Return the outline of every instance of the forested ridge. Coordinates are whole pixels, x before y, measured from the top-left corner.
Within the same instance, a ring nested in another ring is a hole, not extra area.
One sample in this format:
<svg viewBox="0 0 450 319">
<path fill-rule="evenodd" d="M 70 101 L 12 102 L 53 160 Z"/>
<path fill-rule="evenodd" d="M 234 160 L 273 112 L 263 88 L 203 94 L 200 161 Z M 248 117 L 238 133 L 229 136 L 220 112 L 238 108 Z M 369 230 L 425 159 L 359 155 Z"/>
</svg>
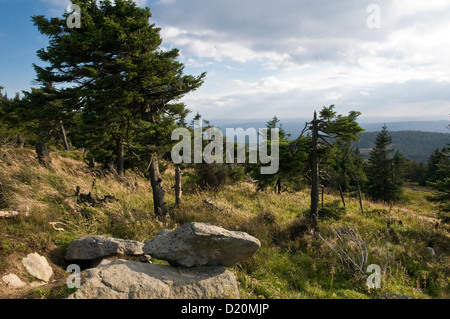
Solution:
<svg viewBox="0 0 450 319">
<path fill-rule="evenodd" d="M 416 131 L 390 131 L 390 135 L 392 138 L 392 143 L 391 147 L 396 150 L 399 150 L 407 159 L 422 163 L 426 163 L 433 152 L 437 149 L 441 149 L 450 143 L 450 129 L 448 133 L 440 133 Z M 378 132 L 365 132 L 361 134 L 360 141 L 354 143 L 355 147 L 358 147 L 364 156 L 368 157 L 369 149 L 373 148 L 375 144 L 375 140 Z"/>
</svg>

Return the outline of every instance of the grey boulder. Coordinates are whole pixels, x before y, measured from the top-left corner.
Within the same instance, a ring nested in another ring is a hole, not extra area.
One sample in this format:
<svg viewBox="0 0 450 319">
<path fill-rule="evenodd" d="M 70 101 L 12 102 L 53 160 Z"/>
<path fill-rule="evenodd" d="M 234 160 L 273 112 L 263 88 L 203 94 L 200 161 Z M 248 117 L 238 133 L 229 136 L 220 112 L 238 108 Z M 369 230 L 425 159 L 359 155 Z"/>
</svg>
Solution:
<svg viewBox="0 0 450 319">
<path fill-rule="evenodd" d="M 87 236 L 72 241 L 69 246 L 66 253 L 66 260 L 93 260 L 118 254 L 122 254 L 134 256 L 139 256 L 144 254 L 142 249 L 144 244 L 136 241 L 112 238 L 104 236 Z"/>
<path fill-rule="evenodd" d="M 116 260 L 104 266 L 89 269 L 82 272 L 82 282 L 80 288 L 68 297 L 68 299 L 199 299 L 222 298 L 239 298 L 239 293 L 235 276 L 229 271 L 222 267 L 209 267 L 177 268 L 168 266 L 120 260 Z"/>
<path fill-rule="evenodd" d="M 144 253 L 148 254 L 155 258 L 167 261 L 174 266 L 188 267 L 209 266 L 221 266 L 232 267 L 237 263 L 253 256 L 260 247 L 260 241 L 256 238 L 244 232 L 230 231 L 220 227 L 207 224 L 206 223 L 186 223 L 173 231 L 161 231 L 156 238 L 146 241 L 143 249 Z"/>
</svg>

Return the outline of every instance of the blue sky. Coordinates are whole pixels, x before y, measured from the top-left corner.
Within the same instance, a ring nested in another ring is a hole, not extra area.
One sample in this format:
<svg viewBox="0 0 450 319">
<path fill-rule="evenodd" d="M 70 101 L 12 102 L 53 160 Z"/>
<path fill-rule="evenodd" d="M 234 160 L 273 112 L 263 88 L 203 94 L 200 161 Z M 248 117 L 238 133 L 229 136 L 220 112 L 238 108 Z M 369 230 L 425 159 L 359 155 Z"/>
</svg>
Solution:
<svg viewBox="0 0 450 319">
<path fill-rule="evenodd" d="M 343 0 L 337 1 L 313 0 L 135 0 L 141 6 L 149 6 L 153 14 L 152 22 L 162 28 L 163 49 L 175 47 L 181 50 L 180 60 L 186 65 L 186 73 L 196 75 L 204 71 L 208 73 L 205 84 L 197 91 L 186 96 L 183 100 L 194 113 L 198 111 L 207 119 L 268 119 L 276 115 L 284 119 L 310 117 L 315 109 L 334 104 L 339 114 L 354 110 L 360 111 L 364 120 L 396 119 L 411 120 L 448 120 L 450 109 L 450 10 L 450 0 Z M 0 82 L 10 97 L 23 90 L 30 90 L 35 76 L 32 63 L 43 64 L 36 58 L 36 51 L 47 45 L 47 39 L 39 33 L 30 20 L 31 15 L 61 16 L 70 0 L 0 0 Z M 380 17 L 380 28 L 370 28 L 366 21 Z M 380 16 L 366 8 L 375 3 L 380 10 Z"/>
</svg>

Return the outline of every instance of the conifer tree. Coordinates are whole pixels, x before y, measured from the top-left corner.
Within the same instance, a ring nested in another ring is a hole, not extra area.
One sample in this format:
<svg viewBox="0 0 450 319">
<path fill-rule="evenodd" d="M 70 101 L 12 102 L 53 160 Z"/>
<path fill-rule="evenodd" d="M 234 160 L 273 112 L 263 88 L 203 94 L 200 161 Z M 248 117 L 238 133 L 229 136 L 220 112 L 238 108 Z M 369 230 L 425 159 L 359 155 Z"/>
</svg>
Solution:
<svg viewBox="0 0 450 319">
<path fill-rule="evenodd" d="M 392 139 L 388 133 L 387 126 L 384 125 L 381 132 L 376 137 L 375 147 L 371 150 L 367 168 L 367 176 L 368 180 L 367 187 L 367 192 L 373 199 L 387 202 L 391 202 L 397 200 L 401 197 L 402 191 L 401 187 L 402 183 L 399 172 L 402 162 L 398 153 L 393 157 L 390 155 L 393 151 L 390 147 L 392 143 Z"/>
<path fill-rule="evenodd" d="M 323 107 L 319 114 L 319 118 L 316 111 L 312 121 L 307 123 L 299 138 L 300 139 L 306 130 L 310 130 L 312 134 L 311 139 L 311 145 L 312 147 L 310 165 L 311 171 L 311 203 L 310 214 L 312 227 L 315 231 L 319 230 L 318 220 L 319 218 L 319 199 L 320 173 L 321 169 L 320 161 L 323 156 L 324 150 L 333 148 L 333 143 L 337 140 L 351 141 L 359 139 L 359 135 L 363 130 L 356 121 L 360 113 L 355 111 L 350 111 L 347 116 L 339 115 L 334 111 L 334 104 L 329 107 Z"/>
<path fill-rule="evenodd" d="M 188 112 L 184 104 L 176 102 L 187 93 L 198 88 L 203 83 L 204 73 L 196 77 L 183 74 L 184 66 L 177 60 L 179 52 L 176 48 L 165 52 L 158 47 L 163 43 L 159 33 L 160 29 L 149 23 L 151 16 L 149 8 L 140 8 L 131 0 L 102 1 L 82 0 L 73 0 L 81 9 L 81 28 L 70 28 L 64 19 L 58 18 L 47 19 L 42 16 L 31 17 L 39 31 L 50 38 L 49 46 L 38 51 L 38 57 L 50 66 L 44 67 L 34 65 L 39 83 L 63 84 L 53 98 L 65 100 L 66 113 L 78 113 L 81 123 L 75 141 L 79 146 L 86 147 L 95 158 L 105 164 L 114 160 L 119 174 L 123 173 L 126 154 L 133 142 L 130 137 L 142 127 L 157 126 L 167 118 L 171 120 L 184 118 Z M 140 143 L 152 143 L 156 138 L 149 132 L 145 138 L 140 134 Z M 140 145 L 143 149 L 148 149 L 147 145 Z M 67 12 L 63 18 L 68 18 Z M 150 156 L 145 161 L 149 162 Z"/>
</svg>

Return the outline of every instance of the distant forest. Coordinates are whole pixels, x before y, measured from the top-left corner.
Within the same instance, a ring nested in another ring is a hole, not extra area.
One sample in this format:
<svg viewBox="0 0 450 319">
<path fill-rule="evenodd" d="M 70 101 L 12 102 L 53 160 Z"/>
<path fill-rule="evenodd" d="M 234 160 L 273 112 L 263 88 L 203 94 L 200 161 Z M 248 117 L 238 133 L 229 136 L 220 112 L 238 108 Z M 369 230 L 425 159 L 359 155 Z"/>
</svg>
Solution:
<svg viewBox="0 0 450 319">
<path fill-rule="evenodd" d="M 392 138 L 392 148 L 401 152 L 407 159 L 426 164 L 430 156 L 436 149 L 441 149 L 450 143 L 450 133 L 439 133 L 415 131 L 400 131 L 396 132 L 389 132 L 389 134 Z M 361 136 L 360 142 L 354 142 L 354 146 L 359 148 L 364 157 L 368 158 L 370 149 L 374 147 L 376 137 L 379 132 L 364 132 Z"/>
</svg>

